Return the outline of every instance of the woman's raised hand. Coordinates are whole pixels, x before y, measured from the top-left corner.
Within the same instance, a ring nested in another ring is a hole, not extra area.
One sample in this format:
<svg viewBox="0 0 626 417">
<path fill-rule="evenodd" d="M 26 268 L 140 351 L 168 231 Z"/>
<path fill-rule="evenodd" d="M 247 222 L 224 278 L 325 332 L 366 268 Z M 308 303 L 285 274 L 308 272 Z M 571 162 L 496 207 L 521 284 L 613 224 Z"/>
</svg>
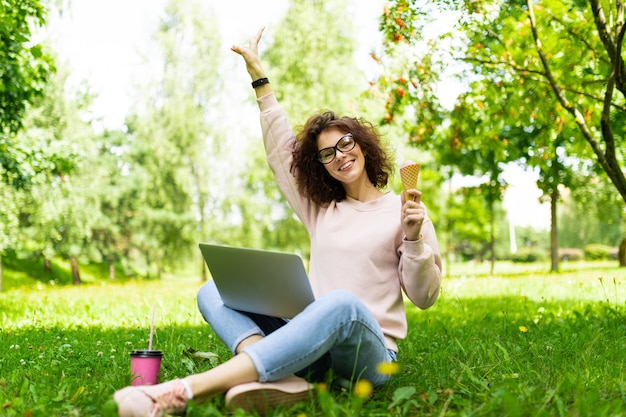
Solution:
<svg viewBox="0 0 626 417">
<path fill-rule="evenodd" d="M 256 35 L 251 38 L 247 44 L 239 45 L 233 45 L 230 49 L 244 58 L 246 64 L 246 68 L 253 81 L 265 77 L 265 74 L 261 64 L 258 49 L 258 45 L 264 31 L 265 27 L 261 27 L 258 31 Z"/>
</svg>

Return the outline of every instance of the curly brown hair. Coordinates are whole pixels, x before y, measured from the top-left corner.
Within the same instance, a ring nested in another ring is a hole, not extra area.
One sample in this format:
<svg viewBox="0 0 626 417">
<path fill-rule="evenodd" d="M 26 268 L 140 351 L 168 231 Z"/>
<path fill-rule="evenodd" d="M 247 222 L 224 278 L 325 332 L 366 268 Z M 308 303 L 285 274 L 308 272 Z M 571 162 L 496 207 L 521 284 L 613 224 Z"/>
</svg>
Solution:
<svg viewBox="0 0 626 417">
<path fill-rule="evenodd" d="M 294 145 L 291 172 L 295 176 L 298 187 L 300 193 L 307 196 L 315 203 L 321 205 L 328 205 L 332 200 L 341 201 L 346 198 L 346 191 L 340 182 L 331 176 L 317 158 L 318 147 L 317 140 L 321 133 L 331 128 L 335 128 L 344 133 L 351 133 L 361 149 L 365 157 L 365 168 L 369 179 L 376 188 L 382 188 L 386 186 L 394 168 L 388 153 L 381 144 L 380 135 L 371 123 L 362 119 L 345 116 L 339 117 L 332 110 L 311 116 L 297 135 L 297 140 Z"/>
</svg>

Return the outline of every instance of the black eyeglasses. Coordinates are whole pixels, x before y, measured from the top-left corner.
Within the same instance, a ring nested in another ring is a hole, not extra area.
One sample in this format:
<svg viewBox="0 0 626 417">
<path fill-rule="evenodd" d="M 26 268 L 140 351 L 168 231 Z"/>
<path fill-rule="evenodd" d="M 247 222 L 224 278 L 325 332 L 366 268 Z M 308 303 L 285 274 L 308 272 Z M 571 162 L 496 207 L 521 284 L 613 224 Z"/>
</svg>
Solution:
<svg viewBox="0 0 626 417">
<path fill-rule="evenodd" d="M 317 155 L 317 159 L 323 164 L 327 164 L 331 162 L 335 159 L 336 153 L 338 151 L 346 153 L 354 149 L 356 141 L 351 133 L 347 133 L 339 139 L 335 146 L 331 147 L 324 148 L 318 151 Z"/>
</svg>

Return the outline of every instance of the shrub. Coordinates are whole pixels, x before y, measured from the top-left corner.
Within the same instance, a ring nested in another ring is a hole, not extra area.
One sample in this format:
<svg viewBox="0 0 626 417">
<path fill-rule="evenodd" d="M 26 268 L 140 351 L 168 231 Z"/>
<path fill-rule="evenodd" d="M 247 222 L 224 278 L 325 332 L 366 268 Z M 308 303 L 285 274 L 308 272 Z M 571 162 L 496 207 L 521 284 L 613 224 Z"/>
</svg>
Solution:
<svg viewBox="0 0 626 417">
<path fill-rule="evenodd" d="M 584 250 L 577 248 L 560 248 L 558 251 L 558 256 L 561 261 L 578 261 L 583 259 L 585 255 Z"/>
<path fill-rule="evenodd" d="M 609 255 L 611 252 L 612 248 L 609 246 L 601 244 L 587 244 L 584 249 L 586 259 L 591 260 L 597 260 L 608 259 Z"/>
<path fill-rule="evenodd" d="M 544 260 L 548 257 L 544 250 L 534 247 L 525 247 L 527 248 L 522 248 L 512 255 L 512 261 L 518 263 L 529 263 Z"/>
</svg>

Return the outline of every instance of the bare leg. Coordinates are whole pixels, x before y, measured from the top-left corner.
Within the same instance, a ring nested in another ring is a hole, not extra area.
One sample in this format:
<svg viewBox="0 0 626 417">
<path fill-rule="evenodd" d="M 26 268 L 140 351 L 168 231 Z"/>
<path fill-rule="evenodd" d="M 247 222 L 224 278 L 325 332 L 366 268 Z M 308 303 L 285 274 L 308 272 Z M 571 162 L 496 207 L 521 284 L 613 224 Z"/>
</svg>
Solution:
<svg viewBox="0 0 626 417">
<path fill-rule="evenodd" d="M 236 351 L 237 355 L 221 365 L 203 373 L 191 375 L 185 378 L 191 388 L 194 397 L 198 402 L 202 402 L 222 393 L 235 386 L 243 383 L 257 381 L 258 375 L 254 366 L 249 356 L 245 354 L 239 355 L 242 349 L 257 342 L 264 337 L 260 335 L 254 335 L 245 339 L 237 346 Z"/>
<path fill-rule="evenodd" d="M 249 382 L 257 381 L 259 377 L 255 367 L 252 361 L 248 355 L 244 354 L 238 354 L 222 364 L 205 372 L 188 376 L 184 379 L 188 382 L 193 394 L 194 398 L 199 402 L 205 401 L 225 392 L 229 389 L 237 385 Z"/>
<path fill-rule="evenodd" d="M 260 335 L 253 335 L 245 339 L 240 342 L 236 349 L 236 353 L 238 354 L 240 353 L 242 349 L 259 341 L 264 337 Z"/>
</svg>

